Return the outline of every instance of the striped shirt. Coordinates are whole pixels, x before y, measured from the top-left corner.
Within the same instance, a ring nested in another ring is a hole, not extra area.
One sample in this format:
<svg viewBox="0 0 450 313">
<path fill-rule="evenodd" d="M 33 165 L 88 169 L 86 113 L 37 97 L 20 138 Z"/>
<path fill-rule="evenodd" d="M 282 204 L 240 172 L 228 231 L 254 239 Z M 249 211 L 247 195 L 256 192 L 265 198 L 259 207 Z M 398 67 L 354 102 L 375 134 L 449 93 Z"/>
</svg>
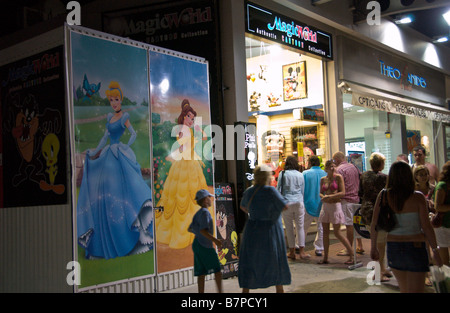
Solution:
<svg viewBox="0 0 450 313">
<path fill-rule="evenodd" d="M 344 180 L 345 190 L 345 196 L 340 199 L 352 203 L 359 203 L 359 198 L 358 194 L 359 188 L 360 173 L 356 166 L 345 161 L 340 163 L 336 170 L 337 173 L 343 176 Z"/>
</svg>

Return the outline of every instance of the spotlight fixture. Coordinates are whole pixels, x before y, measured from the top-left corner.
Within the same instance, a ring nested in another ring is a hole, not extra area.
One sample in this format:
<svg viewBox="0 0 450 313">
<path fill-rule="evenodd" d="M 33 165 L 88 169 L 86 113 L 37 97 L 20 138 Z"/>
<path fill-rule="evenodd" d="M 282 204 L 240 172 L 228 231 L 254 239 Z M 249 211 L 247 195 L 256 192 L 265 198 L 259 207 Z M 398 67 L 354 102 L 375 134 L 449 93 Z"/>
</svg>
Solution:
<svg viewBox="0 0 450 313">
<path fill-rule="evenodd" d="M 407 24 L 412 22 L 412 18 L 408 16 L 404 16 L 400 18 L 395 20 L 394 22 L 397 24 Z"/>
<path fill-rule="evenodd" d="M 443 36 L 438 36 L 434 37 L 432 42 L 435 43 L 443 43 L 448 41 L 449 39 L 447 35 L 441 35 Z"/>
<path fill-rule="evenodd" d="M 449 26 L 450 26 L 450 10 L 447 11 L 447 12 L 443 14 L 443 16 Z"/>
</svg>

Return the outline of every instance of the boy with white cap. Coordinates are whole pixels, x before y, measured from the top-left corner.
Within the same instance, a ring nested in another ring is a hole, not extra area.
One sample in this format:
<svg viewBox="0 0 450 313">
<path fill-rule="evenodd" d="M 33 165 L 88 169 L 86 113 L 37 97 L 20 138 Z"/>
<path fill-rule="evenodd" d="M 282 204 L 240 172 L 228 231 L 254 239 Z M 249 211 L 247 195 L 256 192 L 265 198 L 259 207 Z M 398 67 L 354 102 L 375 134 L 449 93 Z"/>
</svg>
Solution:
<svg viewBox="0 0 450 313">
<path fill-rule="evenodd" d="M 194 276 L 198 276 L 198 289 L 199 293 L 204 293 L 205 275 L 215 273 L 215 279 L 218 291 L 220 294 L 222 291 L 222 279 L 221 268 L 216 251 L 213 246 L 214 242 L 219 249 L 222 247 L 222 242 L 213 236 L 214 230 L 214 222 L 208 209 L 212 204 L 212 199 L 213 195 L 203 188 L 196 193 L 195 201 L 196 199 L 198 205 L 201 207 L 194 216 L 191 224 L 187 230 L 195 234 L 195 238 L 193 242 L 192 247 L 194 254 Z"/>
</svg>

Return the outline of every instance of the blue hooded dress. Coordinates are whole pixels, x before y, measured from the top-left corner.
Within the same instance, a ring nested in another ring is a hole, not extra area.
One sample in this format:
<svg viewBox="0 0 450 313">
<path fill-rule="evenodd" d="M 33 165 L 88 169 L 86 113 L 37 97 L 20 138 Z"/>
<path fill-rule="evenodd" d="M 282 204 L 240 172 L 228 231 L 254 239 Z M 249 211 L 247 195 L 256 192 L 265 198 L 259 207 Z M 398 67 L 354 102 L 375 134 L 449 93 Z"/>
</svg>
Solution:
<svg viewBox="0 0 450 313">
<path fill-rule="evenodd" d="M 135 154 L 129 146 L 119 142 L 126 128 L 125 123 L 129 117 L 129 113 L 123 113 L 122 118 L 110 124 L 113 113 L 107 115 L 107 132 L 102 140 L 104 145 L 108 136 L 110 140 L 110 144 L 104 147 L 97 159 L 92 160 L 89 155 L 93 154 L 88 152 L 85 159 L 83 177 L 77 203 L 77 234 L 78 242 L 85 250 L 85 258 L 102 258 L 107 259 L 134 254 L 143 253 L 153 248 L 153 235 L 152 231 L 153 217 L 151 197 L 151 190 L 142 177 L 140 166 L 137 162 Z M 102 141 L 97 148 L 101 148 Z"/>
</svg>

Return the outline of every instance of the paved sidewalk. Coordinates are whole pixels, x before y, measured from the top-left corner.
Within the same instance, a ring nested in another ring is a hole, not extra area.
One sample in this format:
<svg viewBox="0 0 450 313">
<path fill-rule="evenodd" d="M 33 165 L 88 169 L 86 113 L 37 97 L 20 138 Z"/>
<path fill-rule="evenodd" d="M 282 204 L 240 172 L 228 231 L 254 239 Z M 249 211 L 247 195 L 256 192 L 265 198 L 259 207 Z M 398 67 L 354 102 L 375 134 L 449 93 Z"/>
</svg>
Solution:
<svg viewBox="0 0 450 313">
<path fill-rule="evenodd" d="M 357 262 L 362 262 L 362 267 L 351 270 L 344 263 L 348 258 L 348 256 L 339 256 L 335 255 L 344 247 L 341 243 L 332 237 L 330 241 L 329 264 L 317 265 L 321 257 L 315 256 L 312 246 L 313 237 L 307 243 L 306 249 L 311 255 L 311 259 L 307 260 L 289 260 L 289 264 L 292 277 L 292 281 L 290 285 L 284 287 L 285 292 L 290 293 L 399 293 L 398 285 L 394 277 L 390 278 L 390 282 L 370 285 L 367 281 L 367 276 L 374 272 L 366 267 L 370 261 L 370 240 L 363 238 L 364 255 L 357 255 Z M 239 286 L 237 277 L 223 279 L 223 289 L 224 293 L 238 293 L 242 291 Z M 165 291 L 165 293 L 197 293 L 197 283 L 186 287 Z M 205 284 L 205 293 L 216 293 L 216 288 L 214 280 L 208 280 Z M 271 293 L 275 292 L 275 287 L 253 290 L 249 292 L 260 293 Z M 425 287 L 425 292 L 433 293 L 434 289 L 431 287 Z"/>
</svg>

